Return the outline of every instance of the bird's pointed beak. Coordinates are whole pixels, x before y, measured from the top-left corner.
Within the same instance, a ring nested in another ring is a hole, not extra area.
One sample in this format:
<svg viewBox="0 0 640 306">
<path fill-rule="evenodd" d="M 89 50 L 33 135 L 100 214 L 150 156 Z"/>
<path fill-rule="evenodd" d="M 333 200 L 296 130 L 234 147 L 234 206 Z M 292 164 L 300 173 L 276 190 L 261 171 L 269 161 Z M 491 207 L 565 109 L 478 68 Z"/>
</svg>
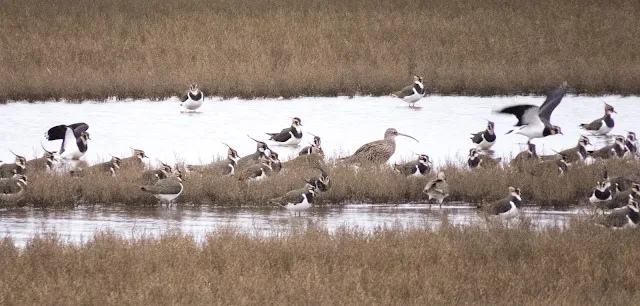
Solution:
<svg viewBox="0 0 640 306">
<path fill-rule="evenodd" d="M 417 139 L 409 135 L 403 133 L 399 133 L 398 131 L 397 135 L 402 136 L 404 136 L 412 139 L 416 141 L 416 142 L 420 142 Z"/>
</svg>

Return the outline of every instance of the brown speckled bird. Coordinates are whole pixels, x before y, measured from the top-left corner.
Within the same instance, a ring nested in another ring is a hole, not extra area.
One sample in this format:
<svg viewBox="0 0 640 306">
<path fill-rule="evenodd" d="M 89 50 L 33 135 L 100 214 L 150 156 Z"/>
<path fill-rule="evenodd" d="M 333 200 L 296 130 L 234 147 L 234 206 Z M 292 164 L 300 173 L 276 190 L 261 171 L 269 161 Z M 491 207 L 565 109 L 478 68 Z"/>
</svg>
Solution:
<svg viewBox="0 0 640 306">
<path fill-rule="evenodd" d="M 340 159 L 348 162 L 357 163 L 365 163 L 382 164 L 386 163 L 395 152 L 396 147 L 395 138 L 397 136 L 404 136 L 412 139 L 418 142 L 418 140 L 409 135 L 398 132 L 395 128 L 388 128 L 385 132 L 383 140 L 379 140 L 363 144 L 353 155 Z"/>
</svg>

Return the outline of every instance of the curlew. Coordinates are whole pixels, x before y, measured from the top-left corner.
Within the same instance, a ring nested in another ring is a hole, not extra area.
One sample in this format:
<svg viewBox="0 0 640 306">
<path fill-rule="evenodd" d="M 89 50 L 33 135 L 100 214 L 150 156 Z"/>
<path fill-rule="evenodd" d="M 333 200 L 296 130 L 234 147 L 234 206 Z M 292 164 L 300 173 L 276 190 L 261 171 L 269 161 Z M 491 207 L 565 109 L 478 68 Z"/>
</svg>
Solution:
<svg viewBox="0 0 640 306">
<path fill-rule="evenodd" d="M 398 132 L 395 128 L 388 128 L 385 132 L 383 140 L 379 140 L 363 144 L 353 155 L 340 159 L 348 162 L 357 163 L 363 163 L 382 164 L 386 163 L 395 152 L 396 147 L 395 136 L 404 136 L 412 139 L 418 142 L 418 140 L 409 135 Z"/>
</svg>

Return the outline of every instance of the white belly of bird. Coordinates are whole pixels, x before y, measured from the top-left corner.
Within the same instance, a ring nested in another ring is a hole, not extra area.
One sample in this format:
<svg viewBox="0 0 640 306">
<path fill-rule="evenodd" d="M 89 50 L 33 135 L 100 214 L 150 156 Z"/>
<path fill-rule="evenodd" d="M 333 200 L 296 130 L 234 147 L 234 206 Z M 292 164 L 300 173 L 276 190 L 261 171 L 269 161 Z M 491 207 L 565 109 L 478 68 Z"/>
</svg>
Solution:
<svg viewBox="0 0 640 306">
<path fill-rule="evenodd" d="M 483 138 L 481 142 L 478 145 L 477 143 L 477 148 L 481 150 L 488 150 L 495 144 L 495 140 L 494 142 L 489 142 L 487 141 Z"/>
<path fill-rule="evenodd" d="M 197 100 L 193 100 L 190 98 L 189 98 L 184 102 L 183 101 L 182 105 L 185 109 L 190 110 L 195 110 L 202 106 L 204 99 Z"/>
<path fill-rule="evenodd" d="M 522 135 L 523 135 L 529 138 L 529 139 L 538 138 L 542 138 L 543 136 L 544 125 L 524 125 L 526 126 L 522 126 L 518 127 L 511 132 Z"/>
<path fill-rule="evenodd" d="M 594 135 L 605 135 L 609 133 L 613 128 L 614 127 L 608 127 L 605 122 L 604 119 L 602 122 L 601 120 L 601 125 L 599 129 L 598 130 L 593 132 Z"/>
<path fill-rule="evenodd" d="M 293 203 L 289 203 L 284 207 L 288 210 L 293 211 L 301 211 L 310 209 L 312 205 L 306 200 L 306 198 L 301 203 L 295 204 Z"/>
<path fill-rule="evenodd" d="M 633 222 L 629 216 L 627 215 L 626 217 L 628 222 L 627 223 L 624 227 L 631 227 L 633 228 L 637 226 L 637 224 L 633 223 Z"/>
<path fill-rule="evenodd" d="M 180 184 L 181 189 L 180 190 L 177 194 L 154 194 L 155 197 L 160 200 L 168 202 L 172 201 L 179 196 L 182 192 L 184 188 L 183 189 L 183 184 Z"/>
<path fill-rule="evenodd" d="M 414 177 L 418 178 L 423 177 L 425 176 L 421 173 L 420 172 L 419 166 L 416 166 L 414 170 L 414 173 L 410 175 L 410 177 Z"/>
<path fill-rule="evenodd" d="M 598 199 L 595 194 L 596 193 L 592 193 L 591 197 L 589 199 L 590 203 L 594 204 L 606 201 L 611 200 L 611 195 L 606 199 L 604 200 Z"/>
<path fill-rule="evenodd" d="M 510 201 L 510 205 L 511 207 L 507 212 L 500 214 L 501 217 L 505 219 L 510 219 L 517 216 L 518 214 L 518 210 L 514 203 Z"/>
<path fill-rule="evenodd" d="M 264 170 L 262 170 L 260 175 L 253 178 L 250 178 L 249 181 L 260 181 L 265 179 L 266 178 L 266 174 Z"/>
<path fill-rule="evenodd" d="M 275 142 L 281 145 L 294 146 L 299 145 L 302 139 L 302 137 L 300 138 L 295 138 L 292 132 L 289 132 L 289 133 L 291 137 L 287 140 L 283 142 Z"/>
<path fill-rule="evenodd" d="M 406 96 L 402 98 L 406 103 L 415 103 L 421 99 L 424 95 L 423 95 L 416 93 L 411 94 L 413 95 Z"/>
</svg>

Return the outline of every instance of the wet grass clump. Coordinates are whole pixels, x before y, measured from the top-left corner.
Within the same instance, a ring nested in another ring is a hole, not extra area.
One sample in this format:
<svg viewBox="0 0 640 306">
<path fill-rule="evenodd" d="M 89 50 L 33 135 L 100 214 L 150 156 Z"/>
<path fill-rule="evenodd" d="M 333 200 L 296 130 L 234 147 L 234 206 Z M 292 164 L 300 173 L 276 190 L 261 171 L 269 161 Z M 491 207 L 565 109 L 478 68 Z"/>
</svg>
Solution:
<svg viewBox="0 0 640 306">
<path fill-rule="evenodd" d="M 4 0 L 0 13 L 0 101 L 13 100 L 104 99 L 108 97 L 157 99 L 179 95 L 194 81 L 206 94 L 227 97 L 267 97 L 328 96 L 361 94 L 386 95 L 411 83 L 411 73 L 423 75 L 428 92 L 465 95 L 492 95 L 541 93 L 567 80 L 573 92 L 597 95 L 610 93 L 640 94 L 637 83 L 640 78 L 637 31 L 640 26 L 640 2 L 633 0 L 537 1 L 529 3 L 502 1 L 467 2 L 463 1 L 360 0 L 348 1 L 281 0 L 265 1 L 229 0 L 146 1 L 116 0 L 99 3 L 71 0 Z"/>
<path fill-rule="evenodd" d="M 521 188 L 524 203 L 533 205 L 562 207 L 585 204 L 598 181 L 602 181 L 605 169 L 610 177 L 623 176 L 640 182 L 640 161 L 633 159 L 616 159 L 588 164 L 574 163 L 564 175 L 559 176 L 557 170 L 549 169 L 545 172 L 516 169 L 505 164 L 498 167 L 470 169 L 461 162 L 451 161 L 438 170 L 445 172 L 451 195 L 444 202 L 459 201 L 470 203 L 487 203 L 506 197 L 508 185 Z M 30 182 L 25 196 L 17 205 L 32 205 L 38 207 L 104 204 L 155 205 L 159 202 L 151 195 L 140 190 L 141 186 L 151 184 L 143 179 L 141 169 L 122 168 L 115 177 L 101 173 L 88 173 L 83 177 L 73 177 L 67 173 L 51 174 L 43 172 L 28 172 Z M 291 190 L 300 188 L 305 184 L 305 180 L 321 174 L 315 164 L 293 163 L 285 162 L 281 171 L 257 182 L 238 181 L 237 177 L 222 176 L 193 172 L 185 173 L 184 190 L 176 202 L 182 205 L 260 206 L 269 206 L 268 200 L 282 195 Z M 356 171 L 350 166 L 334 160 L 330 160 L 324 165 L 330 176 L 330 189 L 317 195 L 315 204 L 322 205 L 353 203 L 427 203 L 429 198 L 422 192 L 427 182 L 435 177 L 435 171 L 422 178 L 407 178 L 388 166 L 376 167 L 363 167 Z M 536 165 L 531 165 L 529 169 L 535 169 Z"/>
<path fill-rule="evenodd" d="M 0 279 L 5 280 L 0 287 L 2 304 L 14 305 L 71 304 L 165 305 L 186 304 L 262 305 L 266 304 L 371 305 L 430 305 L 437 304 L 532 305 L 566 304 L 575 305 L 625 305 L 640 298 L 640 266 L 635 264 L 640 250 L 640 237 L 635 230 L 610 231 L 587 222 L 573 221 L 568 229 L 551 228 L 535 229 L 524 219 L 518 226 L 508 228 L 502 225 L 456 227 L 446 224 L 436 229 L 391 227 L 365 232 L 356 229 L 342 228 L 332 233 L 311 224 L 287 234 L 264 237 L 227 230 L 221 230 L 208 234 L 202 243 L 187 235 L 176 233 L 155 237 L 125 239 L 110 233 L 98 234 L 81 244 L 71 244 L 54 235 L 42 235 L 29 240 L 24 248 L 17 248 L 9 237 L 0 241 Z"/>
</svg>

